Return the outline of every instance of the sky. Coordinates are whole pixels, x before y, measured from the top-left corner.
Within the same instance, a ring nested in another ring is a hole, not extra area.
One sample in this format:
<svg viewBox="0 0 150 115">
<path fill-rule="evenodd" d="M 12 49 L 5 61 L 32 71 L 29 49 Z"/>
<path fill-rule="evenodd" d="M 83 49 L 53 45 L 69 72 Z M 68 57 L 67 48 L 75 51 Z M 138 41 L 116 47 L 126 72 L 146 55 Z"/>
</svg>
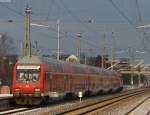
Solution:
<svg viewBox="0 0 150 115">
<path fill-rule="evenodd" d="M 149 13 L 150 7 L 150 1 L 146 0 L 0 0 L 0 33 L 6 33 L 13 38 L 17 49 L 17 54 L 20 55 L 21 53 L 22 42 L 24 38 L 24 13 L 27 3 L 32 9 L 32 23 L 47 25 L 52 28 L 47 28 L 32 26 L 31 35 L 32 44 L 34 45 L 37 40 L 37 46 L 39 50 L 39 55 L 47 54 L 51 54 L 55 52 L 57 48 L 57 20 L 60 19 L 60 31 L 64 34 L 60 34 L 60 52 L 67 54 L 76 54 L 77 41 L 76 39 L 77 33 L 82 33 L 81 44 L 81 52 L 85 53 L 89 56 L 95 56 L 104 53 L 103 49 L 106 49 L 105 53 L 107 53 L 111 56 L 111 52 L 114 51 L 114 56 L 119 57 L 144 58 L 146 63 L 150 63 L 150 36 L 150 28 L 140 29 L 136 29 L 137 26 L 143 25 L 150 24 L 150 17 Z M 13 20 L 13 22 L 8 22 L 8 20 Z"/>
</svg>

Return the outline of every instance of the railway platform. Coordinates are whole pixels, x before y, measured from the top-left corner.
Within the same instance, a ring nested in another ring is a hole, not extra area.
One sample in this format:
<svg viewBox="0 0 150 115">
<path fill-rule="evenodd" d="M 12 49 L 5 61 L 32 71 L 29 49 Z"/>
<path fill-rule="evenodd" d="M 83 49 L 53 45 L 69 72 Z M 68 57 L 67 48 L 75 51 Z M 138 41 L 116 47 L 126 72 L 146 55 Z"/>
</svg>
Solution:
<svg viewBox="0 0 150 115">
<path fill-rule="evenodd" d="M 13 94 L 0 94 L 0 99 L 11 98 L 13 97 Z"/>
</svg>

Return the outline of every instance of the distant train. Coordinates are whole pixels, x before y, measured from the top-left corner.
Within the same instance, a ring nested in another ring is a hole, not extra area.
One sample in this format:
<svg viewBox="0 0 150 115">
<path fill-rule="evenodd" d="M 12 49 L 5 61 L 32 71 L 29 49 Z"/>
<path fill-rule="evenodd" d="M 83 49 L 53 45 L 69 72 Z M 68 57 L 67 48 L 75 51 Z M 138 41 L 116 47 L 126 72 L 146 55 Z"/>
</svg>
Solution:
<svg viewBox="0 0 150 115">
<path fill-rule="evenodd" d="M 120 74 L 115 71 L 111 70 L 108 70 L 91 66 L 89 66 L 81 64 L 70 63 L 70 62 L 59 61 L 52 59 L 45 59 L 35 56 L 26 56 L 21 59 L 20 58 L 16 64 L 15 63 L 13 74 L 13 81 L 12 90 L 14 98 L 17 104 L 31 105 L 38 104 L 49 99 L 55 99 L 72 96 L 77 96 L 80 91 L 84 95 L 91 94 L 91 95 L 100 93 L 101 92 L 114 92 L 121 91 L 123 87 L 123 82 Z"/>
</svg>

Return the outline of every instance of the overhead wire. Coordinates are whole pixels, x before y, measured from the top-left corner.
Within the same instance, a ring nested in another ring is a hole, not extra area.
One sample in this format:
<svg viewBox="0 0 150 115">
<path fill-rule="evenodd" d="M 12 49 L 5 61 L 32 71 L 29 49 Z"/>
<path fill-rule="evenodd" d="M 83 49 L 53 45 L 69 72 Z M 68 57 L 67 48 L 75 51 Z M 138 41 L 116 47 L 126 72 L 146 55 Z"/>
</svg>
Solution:
<svg viewBox="0 0 150 115">
<path fill-rule="evenodd" d="M 120 8 L 115 4 L 113 0 L 108 0 L 118 12 L 130 25 L 134 25 L 132 21 L 128 18 L 122 10 L 120 10 Z"/>
<path fill-rule="evenodd" d="M 11 11 L 12 12 L 13 12 L 21 16 L 25 16 L 25 15 L 18 11 L 12 8 L 11 8 L 3 3 L 1 2 L 0 1 L 0 6 L 1 6 Z"/>
<path fill-rule="evenodd" d="M 138 0 L 135 0 L 135 2 L 138 14 L 138 21 L 141 22 L 142 22 L 142 17 L 139 5 Z"/>
<path fill-rule="evenodd" d="M 25 17 L 25 14 L 12 8 L 5 4 L 1 2 L 0 1 L 0 6 L 1 6 L 16 14 L 22 17 Z M 32 13 L 32 15 L 37 15 L 33 13 Z"/>
<path fill-rule="evenodd" d="M 128 18 L 128 16 L 126 16 L 124 12 L 117 6 L 113 0 L 108 0 L 112 5 L 124 19 L 132 26 L 133 26 L 136 32 L 138 33 L 137 29 L 134 27 L 136 26 L 133 22 L 133 21 Z M 139 21 L 143 21 L 142 20 L 141 14 L 138 2 L 138 0 L 136 0 L 135 3 L 137 8 L 138 16 L 139 16 L 138 19 Z M 146 33 L 145 31 L 143 34 L 145 36 L 144 39 L 147 39 L 147 37 L 146 35 L 145 37 Z M 144 40 L 143 41 L 144 43 Z"/>
<path fill-rule="evenodd" d="M 85 23 L 84 25 L 83 21 L 81 21 L 78 17 L 78 16 L 73 13 L 72 12 L 68 7 L 63 0 L 59 0 L 60 2 L 63 6 L 70 16 L 71 16 L 78 22 L 86 29 L 88 29 L 94 33 L 96 33 L 97 34 L 95 30 L 94 30 L 90 27 L 88 27 Z M 92 41 L 88 39 L 84 38 L 83 40 L 85 40 L 95 43 L 97 42 L 93 41 Z M 88 23 L 88 22 L 87 21 L 87 23 Z"/>
<path fill-rule="evenodd" d="M 55 0 L 51 0 L 48 10 L 48 13 L 46 17 L 46 20 L 48 20 L 50 16 L 53 9 L 53 5 L 55 2 Z"/>
<path fill-rule="evenodd" d="M 147 35 L 147 33 L 144 28 L 142 28 L 138 30 L 138 29 L 136 30 L 141 33 L 142 33 L 142 37 L 141 35 L 140 38 L 143 38 L 142 43 L 144 47 L 143 48 L 145 51 L 147 48 L 147 41 L 150 42 L 149 35 Z M 141 24 L 142 24 L 142 17 L 140 9 L 138 0 L 135 0 L 136 8 L 138 15 L 137 19 L 138 17 L 138 23 Z"/>
<path fill-rule="evenodd" d="M 26 16 L 22 13 L 6 5 L 1 2 L 0 1 L 0 6 L 1 6 L 9 10 L 14 13 L 19 15 L 23 17 L 24 17 Z M 57 32 L 57 29 L 51 27 L 47 28 L 53 31 Z M 67 34 L 67 36 L 71 37 L 72 38 L 76 39 L 76 37 L 70 34 Z M 64 32 L 60 31 L 60 34 L 66 35 L 66 34 L 66 32 Z M 90 45 L 95 47 L 96 46 L 90 43 L 87 43 Z"/>
<path fill-rule="evenodd" d="M 0 2 L 0 5 L 6 8 L 11 11 L 10 11 L 15 13 L 21 16 L 23 16 L 24 17 L 25 15 L 18 11 L 13 9 L 13 8 L 11 8 L 10 7 Z M 83 24 L 81 20 L 77 18 L 78 17 L 72 14 L 72 12 L 68 9 L 68 7 L 65 5 L 63 1 L 60 2 L 61 2 L 66 10 L 72 16 L 79 22 Z M 82 37 L 82 39 L 81 40 L 83 40 L 84 39 L 88 41 L 86 43 L 89 44 L 91 46 L 95 47 L 95 45 L 90 42 L 89 42 L 89 40 L 86 39 L 87 39 Z M 50 30 L 57 32 L 57 29 L 49 27 Z M 76 39 L 76 37 L 70 34 L 68 34 L 69 37 Z M 60 32 L 60 34 L 66 35 L 66 32 L 64 33 L 64 32 Z M 50 10 L 49 10 L 48 17 L 50 12 Z M 51 1 L 54 2 L 54 0 Z M 50 8 L 49 8 L 50 9 Z M 96 47 L 97 47 L 97 46 Z"/>
</svg>

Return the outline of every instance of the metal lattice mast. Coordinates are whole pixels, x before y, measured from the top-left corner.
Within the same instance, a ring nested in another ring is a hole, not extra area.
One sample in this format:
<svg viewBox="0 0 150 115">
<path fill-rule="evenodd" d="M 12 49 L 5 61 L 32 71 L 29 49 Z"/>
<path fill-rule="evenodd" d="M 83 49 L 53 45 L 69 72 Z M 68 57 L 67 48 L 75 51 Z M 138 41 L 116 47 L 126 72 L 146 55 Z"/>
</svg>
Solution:
<svg viewBox="0 0 150 115">
<path fill-rule="evenodd" d="M 103 41 L 103 45 L 102 43 L 103 48 L 102 49 L 102 53 L 101 66 L 103 68 L 105 68 L 105 64 L 106 54 L 106 47 L 107 49 L 106 45 L 107 47 L 106 40 L 106 34 L 104 32 Z"/>
<path fill-rule="evenodd" d="M 31 45 L 30 34 L 30 30 L 31 16 L 31 7 L 30 9 L 27 5 L 25 12 L 25 35 L 23 43 L 23 56 L 31 56 Z"/>
<path fill-rule="evenodd" d="M 77 56 L 79 60 L 80 63 L 80 59 L 81 47 L 80 41 L 81 39 L 81 33 L 78 33 L 77 36 Z"/>
<path fill-rule="evenodd" d="M 58 18 L 57 23 L 57 27 L 58 31 L 57 38 L 58 36 L 58 41 L 57 44 L 58 42 L 57 47 L 57 60 L 59 60 L 60 54 L 60 20 Z"/>
</svg>

